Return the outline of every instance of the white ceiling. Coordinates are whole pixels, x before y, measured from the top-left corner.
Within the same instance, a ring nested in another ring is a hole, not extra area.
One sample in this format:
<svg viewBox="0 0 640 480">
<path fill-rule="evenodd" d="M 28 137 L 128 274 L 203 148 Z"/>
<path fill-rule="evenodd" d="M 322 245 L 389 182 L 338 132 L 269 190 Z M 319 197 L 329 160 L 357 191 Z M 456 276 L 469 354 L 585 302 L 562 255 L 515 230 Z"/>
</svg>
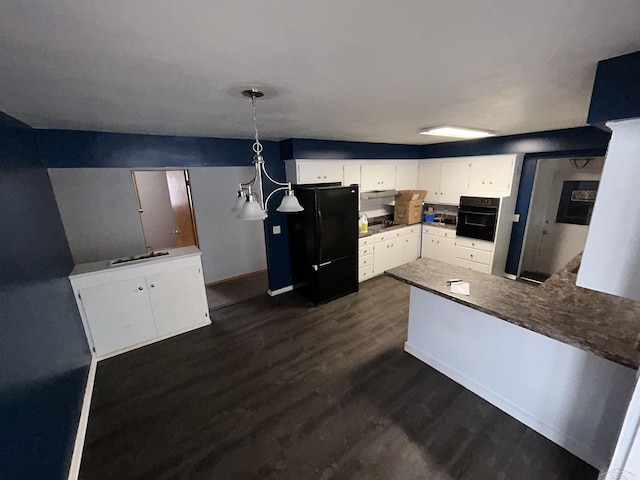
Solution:
<svg viewBox="0 0 640 480">
<path fill-rule="evenodd" d="M 243 138 L 251 137 L 251 103 L 230 94 L 242 85 L 263 85 L 276 90 L 276 96 L 257 103 L 261 134 L 267 139 L 309 138 L 402 143 L 442 142 L 447 139 L 417 135 L 420 128 L 445 124 L 490 129 L 501 135 L 580 126 L 585 124 L 597 61 L 640 49 L 640 0 L 328 0 L 322 1 L 266 0 L 0 0 L 0 109 L 36 127 Z"/>
</svg>

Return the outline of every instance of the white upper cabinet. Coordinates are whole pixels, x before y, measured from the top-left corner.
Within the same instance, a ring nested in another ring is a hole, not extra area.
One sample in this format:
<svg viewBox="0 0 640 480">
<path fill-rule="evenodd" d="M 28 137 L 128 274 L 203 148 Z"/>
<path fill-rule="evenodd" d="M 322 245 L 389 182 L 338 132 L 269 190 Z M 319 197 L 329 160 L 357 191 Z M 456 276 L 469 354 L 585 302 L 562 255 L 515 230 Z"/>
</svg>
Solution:
<svg viewBox="0 0 640 480">
<path fill-rule="evenodd" d="M 338 182 L 343 183 L 343 162 L 321 161 L 317 162 L 303 163 L 297 164 L 297 183 L 304 184 L 315 183 Z"/>
<path fill-rule="evenodd" d="M 343 185 L 347 186 L 353 184 L 361 185 L 360 170 L 360 162 L 352 161 L 346 161 L 343 166 Z"/>
<path fill-rule="evenodd" d="M 450 204 L 455 205 L 459 204 L 460 196 L 468 194 L 469 175 L 470 171 L 468 161 L 462 161 L 448 161 L 442 163 L 441 181 L 440 188 L 439 203 Z"/>
<path fill-rule="evenodd" d="M 387 190 L 396 188 L 396 165 L 388 163 L 369 164 L 362 164 L 361 169 L 361 191 Z"/>
<path fill-rule="evenodd" d="M 507 196 L 511 189 L 515 159 L 515 155 L 494 155 L 490 156 L 473 157 L 469 159 L 469 193 L 501 193 Z"/>
<path fill-rule="evenodd" d="M 438 161 L 425 160 L 419 164 L 418 183 L 418 188 L 422 190 L 426 190 L 427 194 L 424 201 L 427 203 L 438 203 L 440 200 L 440 190 L 441 176 L 442 162 Z"/>
<path fill-rule="evenodd" d="M 400 162 L 396 164 L 396 190 L 403 190 L 418 189 L 418 174 L 419 168 L 417 162 L 405 161 L 407 162 Z"/>
</svg>

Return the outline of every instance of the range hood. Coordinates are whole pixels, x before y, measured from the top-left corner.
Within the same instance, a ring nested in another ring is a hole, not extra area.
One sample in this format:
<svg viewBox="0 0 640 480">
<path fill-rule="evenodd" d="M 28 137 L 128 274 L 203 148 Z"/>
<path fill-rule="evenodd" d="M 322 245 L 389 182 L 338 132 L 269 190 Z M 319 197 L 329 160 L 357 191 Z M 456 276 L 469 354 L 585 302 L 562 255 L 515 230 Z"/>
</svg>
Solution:
<svg viewBox="0 0 640 480">
<path fill-rule="evenodd" d="M 361 199 L 364 200 L 380 198 L 391 197 L 396 197 L 400 193 L 396 190 L 379 190 L 375 191 L 361 192 Z"/>
</svg>

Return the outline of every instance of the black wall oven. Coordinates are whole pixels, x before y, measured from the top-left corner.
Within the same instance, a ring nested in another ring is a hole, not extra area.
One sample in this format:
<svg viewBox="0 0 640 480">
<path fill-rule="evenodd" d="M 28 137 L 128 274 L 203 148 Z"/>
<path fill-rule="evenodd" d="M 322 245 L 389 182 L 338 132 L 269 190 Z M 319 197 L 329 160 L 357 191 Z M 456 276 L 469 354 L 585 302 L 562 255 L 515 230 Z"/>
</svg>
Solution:
<svg viewBox="0 0 640 480">
<path fill-rule="evenodd" d="M 458 236 L 490 241 L 494 241 L 495 237 L 500 200 L 499 198 L 493 198 L 471 197 L 461 196 L 460 201 L 456 234 Z"/>
</svg>

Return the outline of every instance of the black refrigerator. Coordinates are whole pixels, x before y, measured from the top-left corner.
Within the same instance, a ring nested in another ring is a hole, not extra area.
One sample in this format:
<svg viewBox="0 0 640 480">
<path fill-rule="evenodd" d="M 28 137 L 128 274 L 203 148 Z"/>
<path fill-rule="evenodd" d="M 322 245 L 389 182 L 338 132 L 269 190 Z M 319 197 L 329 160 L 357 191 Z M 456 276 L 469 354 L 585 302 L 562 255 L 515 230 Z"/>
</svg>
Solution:
<svg viewBox="0 0 640 480">
<path fill-rule="evenodd" d="M 316 304 L 324 303 L 358 290 L 358 204 L 359 190 L 357 185 L 343 187 L 338 184 L 327 184 L 323 185 L 294 185 L 294 192 L 305 211 L 289 215 L 289 229 L 293 284 L 295 289 Z"/>
</svg>

